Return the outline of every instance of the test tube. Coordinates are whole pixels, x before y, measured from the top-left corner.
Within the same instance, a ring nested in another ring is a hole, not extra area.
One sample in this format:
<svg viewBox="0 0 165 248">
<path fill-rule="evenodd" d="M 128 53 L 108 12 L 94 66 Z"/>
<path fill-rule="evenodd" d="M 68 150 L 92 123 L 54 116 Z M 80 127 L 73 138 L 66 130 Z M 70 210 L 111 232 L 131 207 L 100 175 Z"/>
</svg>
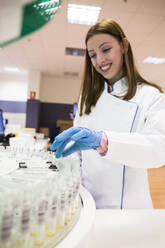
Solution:
<svg viewBox="0 0 165 248">
<path fill-rule="evenodd" d="M 46 222 L 46 236 L 49 238 L 51 238 L 55 236 L 57 231 L 56 229 L 57 221 L 56 222 L 57 218 L 58 202 L 59 197 L 58 188 L 57 174 L 53 179 L 54 181 L 51 183 L 48 191 L 49 191 L 49 197 L 48 212 Z"/>
<path fill-rule="evenodd" d="M 12 232 L 13 228 L 13 217 L 14 219 L 13 211 L 12 196 L 9 191 L 5 190 L 7 191 L 4 192 L 1 187 L 0 192 L 1 190 L 0 195 L 0 248 L 9 248 L 11 243 Z"/>
<path fill-rule="evenodd" d="M 65 226 L 69 225 L 73 215 L 79 206 L 80 169 L 76 159 L 69 157 L 56 160 L 52 152 L 40 152 L 36 149 L 25 147 L 19 145 L 5 149 L 7 150 L 0 149 L 0 154 L 3 153 L 3 162 L 6 158 L 12 163 L 18 163 L 22 161 L 25 162 L 26 169 L 16 169 L 4 175 L 5 179 L 8 180 L 6 186 L 12 193 L 13 205 L 7 201 L 6 204 L 11 206 L 6 208 L 7 209 L 12 209 L 13 217 L 10 229 L 8 227 L 8 239 L 4 240 L 4 235 L 1 235 L 3 240 L 0 240 L 0 245 L 3 244 L 3 248 L 23 248 L 46 247 L 46 245 L 57 237 L 60 233 L 64 231 Z M 4 227 L 4 222 L 1 214 L 5 208 L 0 204 L 0 227 Z M 58 170 L 50 170 L 49 167 L 48 160 L 52 164 L 57 166 Z M 1 182 L 5 186 L 5 182 L 0 178 Z M 4 228 L 1 229 L 3 234 Z M 4 194 L 2 198 L 6 196 Z"/>
</svg>

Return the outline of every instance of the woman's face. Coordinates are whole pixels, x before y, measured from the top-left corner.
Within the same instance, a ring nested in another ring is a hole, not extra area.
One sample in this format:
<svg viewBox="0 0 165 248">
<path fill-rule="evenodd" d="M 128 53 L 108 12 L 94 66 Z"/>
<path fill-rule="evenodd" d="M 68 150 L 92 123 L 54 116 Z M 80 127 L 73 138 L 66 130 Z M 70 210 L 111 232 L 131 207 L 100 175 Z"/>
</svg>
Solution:
<svg viewBox="0 0 165 248">
<path fill-rule="evenodd" d="M 111 35 L 107 34 L 96 34 L 88 40 L 87 44 L 87 48 L 89 56 L 90 56 L 93 67 L 95 68 L 97 72 L 101 74 L 104 78 L 109 79 L 116 79 L 120 78 L 123 74 L 123 55 L 124 51 L 123 47 L 115 37 Z"/>
</svg>

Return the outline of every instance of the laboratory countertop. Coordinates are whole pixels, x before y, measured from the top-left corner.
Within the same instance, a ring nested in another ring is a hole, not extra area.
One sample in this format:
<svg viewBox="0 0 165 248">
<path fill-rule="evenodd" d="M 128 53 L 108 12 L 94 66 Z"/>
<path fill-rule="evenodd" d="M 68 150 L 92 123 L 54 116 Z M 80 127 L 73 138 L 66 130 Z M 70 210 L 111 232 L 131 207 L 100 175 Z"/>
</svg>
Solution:
<svg viewBox="0 0 165 248">
<path fill-rule="evenodd" d="M 57 245 L 56 248 L 165 248 L 165 209 L 156 210 L 152 209 L 147 209 L 141 210 L 137 209 L 123 210 L 101 209 L 99 210 L 95 208 L 95 203 L 91 195 L 85 188 L 81 187 L 80 192 L 81 197 L 82 201 L 82 207 L 80 217 L 77 223 L 70 233 L 64 238 L 64 240 Z"/>
<path fill-rule="evenodd" d="M 165 210 L 106 210 L 96 210 L 94 224 L 92 229 L 90 233 L 90 243 L 88 246 L 88 248 L 123 248 L 165 248 Z"/>
</svg>

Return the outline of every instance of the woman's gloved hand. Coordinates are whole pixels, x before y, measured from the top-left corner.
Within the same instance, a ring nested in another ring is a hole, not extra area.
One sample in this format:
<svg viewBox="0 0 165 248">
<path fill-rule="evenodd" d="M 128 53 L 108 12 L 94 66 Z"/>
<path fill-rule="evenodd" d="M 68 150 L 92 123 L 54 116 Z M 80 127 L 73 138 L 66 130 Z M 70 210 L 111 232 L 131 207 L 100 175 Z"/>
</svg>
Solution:
<svg viewBox="0 0 165 248">
<path fill-rule="evenodd" d="M 67 129 L 57 136 L 56 136 L 55 140 L 51 146 L 50 149 L 52 150 L 56 150 L 56 158 L 58 158 L 62 156 L 64 157 L 69 155 L 73 153 L 78 151 L 83 150 L 95 149 L 100 146 L 101 141 L 102 137 L 102 131 L 94 131 L 84 127 L 72 127 L 68 129 Z M 65 149 L 66 145 L 71 141 L 75 142 L 70 146 Z"/>
</svg>

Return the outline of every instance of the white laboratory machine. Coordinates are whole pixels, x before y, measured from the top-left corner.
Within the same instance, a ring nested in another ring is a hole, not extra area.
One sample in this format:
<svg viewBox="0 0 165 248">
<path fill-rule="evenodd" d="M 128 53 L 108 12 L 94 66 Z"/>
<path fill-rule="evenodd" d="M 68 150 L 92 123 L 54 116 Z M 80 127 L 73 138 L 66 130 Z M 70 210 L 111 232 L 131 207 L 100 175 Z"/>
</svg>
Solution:
<svg viewBox="0 0 165 248">
<path fill-rule="evenodd" d="M 91 196 L 80 184 L 80 168 L 78 158 L 75 156 L 56 160 L 52 152 L 36 149 L 33 145 L 24 147 L 20 145 L 21 144 L 7 147 L 0 146 L 0 232 L 0 248 L 31 248 L 35 247 L 48 248 L 76 248 L 85 247 L 88 242 L 88 237 L 94 221 L 95 215 L 95 204 Z"/>
</svg>

